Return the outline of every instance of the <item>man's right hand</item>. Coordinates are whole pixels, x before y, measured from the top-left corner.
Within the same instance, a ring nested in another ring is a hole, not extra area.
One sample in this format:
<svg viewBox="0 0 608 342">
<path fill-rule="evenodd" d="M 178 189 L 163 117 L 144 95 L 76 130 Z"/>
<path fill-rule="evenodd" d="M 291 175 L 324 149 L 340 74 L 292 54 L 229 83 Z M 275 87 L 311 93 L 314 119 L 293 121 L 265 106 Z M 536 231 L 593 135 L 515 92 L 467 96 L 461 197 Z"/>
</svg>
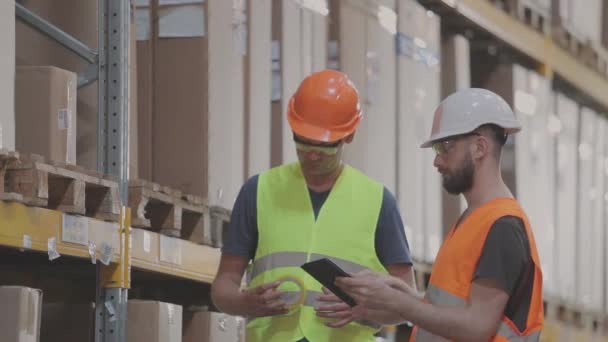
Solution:
<svg viewBox="0 0 608 342">
<path fill-rule="evenodd" d="M 241 292 L 241 300 L 249 317 L 256 317 L 273 316 L 286 314 L 289 312 L 288 305 L 285 301 L 281 299 L 283 293 L 277 289 L 281 282 L 277 281 L 270 283 L 264 284 L 252 289 L 247 289 Z"/>
</svg>

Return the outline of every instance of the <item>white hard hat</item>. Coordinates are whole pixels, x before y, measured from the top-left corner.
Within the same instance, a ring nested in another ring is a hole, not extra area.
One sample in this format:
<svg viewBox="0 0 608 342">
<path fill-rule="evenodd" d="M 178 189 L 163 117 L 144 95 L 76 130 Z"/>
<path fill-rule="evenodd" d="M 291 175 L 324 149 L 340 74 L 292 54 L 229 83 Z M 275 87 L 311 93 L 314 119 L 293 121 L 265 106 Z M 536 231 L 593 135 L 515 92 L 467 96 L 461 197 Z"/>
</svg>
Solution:
<svg viewBox="0 0 608 342">
<path fill-rule="evenodd" d="M 431 134 L 430 138 L 420 146 L 423 148 L 431 147 L 434 142 L 448 137 L 470 133 L 481 126 L 487 124 L 493 124 L 503 128 L 507 134 L 512 134 L 521 130 L 521 126 L 517 120 L 514 113 L 505 100 L 498 95 L 488 90 L 479 88 L 469 88 L 457 92 L 444 99 L 435 111 L 434 116 Z"/>
</svg>

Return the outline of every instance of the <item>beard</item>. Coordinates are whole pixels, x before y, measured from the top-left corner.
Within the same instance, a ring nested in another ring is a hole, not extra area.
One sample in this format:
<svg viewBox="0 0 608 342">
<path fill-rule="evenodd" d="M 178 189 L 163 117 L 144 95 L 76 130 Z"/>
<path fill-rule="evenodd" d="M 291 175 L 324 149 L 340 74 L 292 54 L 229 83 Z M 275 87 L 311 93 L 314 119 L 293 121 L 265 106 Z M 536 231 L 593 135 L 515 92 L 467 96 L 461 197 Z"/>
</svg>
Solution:
<svg viewBox="0 0 608 342">
<path fill-rule="evenodd" d="M 443 188 L 449 193 L 453 195 L 457 195 L 468 191 L 472 189 L 473 185 L 474 173 L 475 173 L 473 161 L 470 155 L 463 160 L 461 167 L 449 173 L 442 173 Z"/>
</svg>

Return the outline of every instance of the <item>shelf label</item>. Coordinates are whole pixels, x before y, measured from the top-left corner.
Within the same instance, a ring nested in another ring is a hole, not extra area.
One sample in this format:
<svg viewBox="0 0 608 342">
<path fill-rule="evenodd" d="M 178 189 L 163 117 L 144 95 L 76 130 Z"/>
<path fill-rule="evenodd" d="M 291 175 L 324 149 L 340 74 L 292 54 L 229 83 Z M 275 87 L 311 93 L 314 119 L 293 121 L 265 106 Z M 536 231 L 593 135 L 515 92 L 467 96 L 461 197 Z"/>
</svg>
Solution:
<svg viewBox="0 0 608 342">
<path fill-rule="evenodd" d="M 56 242 L 56 238 L 54 237 L 50 237 L 52 238 L 49 238 L 47 243 L 49 260 L 52 261 L 60 257 L 60 255 L 57 250 Z"/>
<path fill-rule="evenodd" d="M 89 242 L 89 246 L 88 251 L 91 258 L 91 260 L 92 264 L 96 264 L 97 259 L 96 256 L 96 244 L 93 242 Z"/>
<path fill-rule="evenodd" d="M 114 248 L 110 245 L 105 242 L 102 242 L 100 246 L 100 251 L 101 255 L 100 260 L 105 266 L 109 265 L 112 259 Z"/>
<path fill-rule="evenodd" d="M 86 217 L 74 216 L 76 215 L 63 214 L 62 241 L 81 245 L 88 246 L 89 240 L 89 221 Z"/>
<path fill-rule="evenodd" d="M 26 234 L 24 234 L 23 237 L 23 247 L 26 249 L 31 249 L 32 247 L 32 237 Z"/>
<path fill-rule="evenodd" d="M 161 234 L 160 237 L 160 261 L 177 265 L 181 265 L 182 262 L 181 241 L 180 239 L 166 236 Z"/>
<path fill-rule="evenodd" d="M 116 311 L 111 301 L 110 302 L 109 300 L 105 302 L 104 305 L 107 311 L 108 317 L 108 321 L 111 322 L 117 321 L 116 320 Z"/>
<path fill-rule="evenodd" d="M 151 251 L 151 237 L 149 232 L 145 231 L 143 233 L 143 248 L 146 253 L 150 253 Z"/>
</svg>

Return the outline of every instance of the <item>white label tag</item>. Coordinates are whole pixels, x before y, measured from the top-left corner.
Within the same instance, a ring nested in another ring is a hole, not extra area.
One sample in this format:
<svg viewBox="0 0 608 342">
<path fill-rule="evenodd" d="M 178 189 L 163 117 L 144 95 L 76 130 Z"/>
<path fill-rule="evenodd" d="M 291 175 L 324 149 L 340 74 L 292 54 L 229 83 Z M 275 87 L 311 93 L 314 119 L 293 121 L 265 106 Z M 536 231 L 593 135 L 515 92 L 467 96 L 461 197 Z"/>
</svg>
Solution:
<svg viewBox="0 0 608 342">
<path fill-rule="evenodd" d="M 169 237 L 164 235 L 160 235 L 160 259 L 161 261 L 178 265 L 181 265 L 182 261 L 180 239 L 176 238 Z"/>
<path fill-rule="evenodd" d="M 93 242 L 89 242 L 89 246 L 88 251 L 91 258 L 91 260 L 92 264 L 96 264 L 96 244 Z"/>
<path fill-rule="evenodd" d="M 69 111 L 66 109 L 60 109 L 58 113 L 58 128 L 61 130 L 67 130 L 69 127 Z"/>
<path fill-rule="evenodd" d="M 56 238 L 55 237 L 51 237 L 50 239 L 49 237 L 47 244 L 49 259 L 51 261 L 56 259 L 60 257 L 60 255 L 57 250 L 56 242 Z"/>
<path fill-rule="evenodd" d="M 116 321 L 116 313 L 115 309 L 113 305 L 110 301 L 106 301 L 104 304 L 104 305 L 106 308 L 108 315 L 108 321 L 111 322 Z"/>
<path fill-rule="evenodd" d="M 146 231 L 144 231 L 143 234 L 143 248 L 146 253 L 150 253 L 151 251 L 151 240 L 150 233 Z"/>
<path fill-rule="evenodd" d="M 66 214 L 64 214 L 63 218 L 62 241 L 87 246 L 89 242 L 89 237 L 88 232 L 89 228 L 88 225 L 89 221 L 88 218 Z"/>
<path fill-rule="evenodd" d="M 185 6 L 173 7 L 174 8 L 165 7 L 159 10 L 157 22 L 158 28 L 158 38 L 174 38 L 197 37 L 201 37 L 205 36 L 205 15 L 204 8 L 199 5 L 189 5 Z"/>
<path fill-rule="evenodd" d="M 174 307 L 173 305 L 168 305 L 167 310 L 168 308 L 168 324 L 170 325 L 174 325 L 175 323 L 174 315 L 175 317 L 174 310 L 175 312 Z"/>
<path fill-rule="evenodd" d="M 114 248 L 110 245 L 105 242 L 102 242 L 100 246 L 100 253 L 101 255 L 100 260 L 105 266 L 109 265 L 112 259 Z"/>
<path fill-rule="evenodd" d="M 159 0 L 159 5 L 182 5 L 189 4 L 204 3 L 204 0 Z"/>
<path fill-rule="evenodd" d="M 142 9 L 137 9 L 135 13 L 136 25 L 136 39 L 139 41 L 143 41 L 151 39 L 151 31 L 150 8 L 144 8 Z"/>
<path fill-rule="evenodd" d="M 32 247 L 32 237 L 26 234 L 24 235 L 23 236 L 23 247 L 27 249 L 31 249 Z"/>
</svg>

